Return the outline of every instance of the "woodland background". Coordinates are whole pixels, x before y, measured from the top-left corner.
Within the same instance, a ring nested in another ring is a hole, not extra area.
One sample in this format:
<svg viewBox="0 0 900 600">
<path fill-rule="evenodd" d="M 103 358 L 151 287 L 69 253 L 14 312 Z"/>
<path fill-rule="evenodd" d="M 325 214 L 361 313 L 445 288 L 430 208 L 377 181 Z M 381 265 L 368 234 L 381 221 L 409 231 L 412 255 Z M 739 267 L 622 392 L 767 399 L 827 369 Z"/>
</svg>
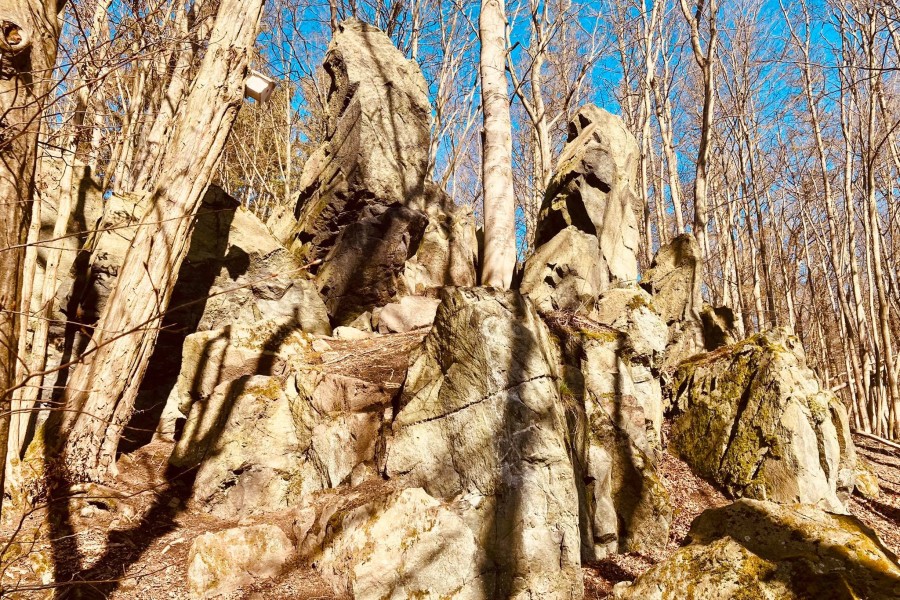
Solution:
<svg viewBox="0 0 900 600">
<path fill-rule="evenodd" d="M 528 256 L 535 218 L 566 137 L 566 123 L 582 103 L 594 102 L 620 114 L 640 142 L 641 261 L 646 268 L 657 248 L 685 230 L 695 232 L 707 256 L 703 288 L 711 304 L 732 306 L 745 334 L 781 325 L 791 327 L 803 341 L 812 368 L 852 408 L 853 427 L 885 437 L 900 438 L 900 362 L 896 353 L 900 328 L 900 88 L 900 7 L 895 0 L 809 0 L 779 3 L 770 0 L 556 1 L 509 2 L 507 79 L 511 97 L 518 259 Z M 323 79 L 317 71 L 336 22 L 354 15 L 383 29 L 424 72 L 434 110 L 430 158 L 434 177 L 458 203 L 471 203 L 481 215 L 481 100 L 479 86 L 479 3 L 460 0 L 358 1 L 269 0 L 251 66 L 279 81 L 269 102 L 242 106 L 213 180 L 264 220 L 281 206 L 292 210 L 304 161 L 323 136 Z M 215 0 L 195 0 L 186 4 L 167 0 L 77 0 L 66 5 L 50 105 L 43 114 L 40 151 L 83 160 L 110 193 L 146 189 L 159 174 L 167 126 L 202 59 L 220 3 Z"/>
</svg>

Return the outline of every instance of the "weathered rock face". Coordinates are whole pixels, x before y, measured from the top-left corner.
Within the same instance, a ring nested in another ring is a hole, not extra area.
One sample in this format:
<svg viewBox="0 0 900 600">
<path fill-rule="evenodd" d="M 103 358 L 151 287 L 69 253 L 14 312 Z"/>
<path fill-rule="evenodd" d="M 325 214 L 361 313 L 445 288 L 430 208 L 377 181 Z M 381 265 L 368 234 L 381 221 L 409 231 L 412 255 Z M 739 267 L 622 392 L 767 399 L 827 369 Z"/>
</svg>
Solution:
<svg viewBox="0 0 900 600">
<path fill-rule="evenodd" d="M 303 265 L 279 243 L 260 220 L 217 187 L 211 186 L 205 196 L 192 234 L 190 249 L 181 270 L 172 306 L 210 296 L 205 302 L 192 305 L 181 311 L 180 318 L 190 329 L 205 330 L 216 329 L 238 321 L 250 323 L 261 318 L 287 318 L 293 320 L 303 331 L 327 335 L 331 332 L 325 307 Z"/>
<path fill-rule="evenodd" d="M 438 501 L 420 488 L 412 488 L 384 496 L 349 510 L 301 510 L 296 531 L 303 554 L 336 590 L 358 600 L 376 600 L 384 598 L 422 598 L 438 600 L 442 598 L 485 599 L 494 597 L 486 586 L 490 583 L 482 574 L 484 557 L 475 534 L 454 506 Z"/>
<path fill-rule="evenodd" d="M 480 288 L 444 290 L 432 330 L 419 351 L 413 356 L 387 451 L 386 473 L 392 478 L 401 476 L 441 500 L 464 499 L 470 508 L 464 514 L 486 554 L 486 566 L 481 572 L 488 582 L 486 597 L 511 597 L 574 598 L 582 596 L 578 538 L 578 497 L 568 450 L 564 406 L 558 394 L 557 358 L 546 328 L 530 302 L 517 293 Z"/>
<path fill-rule="evenodd" d="M 300 193 L 295 213 L 297 220 L 287 243 L 302 262 L 324 261 L 318 269 L 318 284 L 334 321 L 344 326 L 368 309 L 396 300 L 400 295 L 417 294 L 446 284 L 474 285 L 474 226 L 471 212 L 457 206 L 427 177 L 431 112 L 425 80 L 415 62 L 407 60 L 382 31 L 353 18 L 341 23 L 330 44 L 323 67 L 330 82 L 327 103 L 326 141 L 307 161 L 300 182 Z"/>
<path fill-rule="evenodd" d="M 408 352 L 421 341 L 422 334 L 407 334 L 355 341 L 325 340 L 304 333 L 291 320 L 266 321 L 188 336 L 182 373 L 166 407 L 161 435 L 178 440 L 170 461 L 176 467 L 197 469 L 191 499 L 197 507 L 227 519 L 295 506 L 305 494 L 347 483 L 356 484 L 376 475 L 376 457 L 382 430 L 392 415 L 392 403 L 405 376 Z M 187 418 L 182 430 L 178 423 Z"/>
<path fill-rule="evenodd" d="M 654 307 L 669 327 L 669 344 L 660 365 L 662 370 L 671 370 L 680 362 L 697 354 L 737 342 L 739 338 L 734 312 L 726 307 L 713 307 L 702 302 L 702 253 L 699 244 L 691 234 L 681 234 L 659 249 L 648 271 L 643 274 L 641 285 L 652 295 Z"/>
<path fill-rule="evenodd" d="M 661 247 L 655 256 L 650 268 L 642 277 L 642 284 L 654 298 L 654 305 L 667 324 L 698 318 L 703 303 L 701 291 L 702 277 L 702 253 L 699 244 L 691 234 L 682 234 L 673 239 L 670 243 Z"/>
<path fill-rule="evenodd" d="M 87 286 L 82 290 L 74 290 L 79 296 L 78 310 L 84 323 L 95 323 L 115 285 L 118 274 L 135 233 L 137 226 L 147 209 L 148 196 L 135 194 L 112 195 L 106 202 L 102 218 L 95 233 L 89 243 L 92 249 Z M 66 291 L 72 292 L 72 283 Z"/>
<path fill-rule="evenodd" d="M 190 548 L 188 560 L 188 587 L 192 599 L 199 600 L 216 597 L 236 590 L 259 579 L 273 578 L 279 575 L 294 552 L 293 546 L 283 531 L 275 525 L 263 524 L 244 527 L 239 527 L 202 535 L 196 538 Z"/>
<path fill-rule="evenodd" d="M 570 225 L 598 239 L 601 259 L 600 266 L 604 273 L 601 280 L 610 281 L 634 281 L 637 277 L 637 254 L 639 238 L 635 208 L 637 203 L 636 184 L 639 152 L 637 142 L 619 118 L 593 105 L 587 105 L 581 108 L 569 124 L 569 139 L 558 161 L 558 169 L 549 186 L 539 215 L 534 244 L 539 247 L 545 244 Z"/>
<path fill-rule="evenodd" d="M 402 281 L 407 294 L 419 296 L 447 285 L 470 287 L 476 284 L 475 268 L 478 245 L 472 208 L 467 205 L 455 205 L 449 196 L 432 183 L 426 181 L 426 194 L 425 211 L 428 216 L 428 222 L 416 253 L 405 265 Z"/>
<path fill-rule="evenodd" d="M 766 502 L 742 500 L 726 507 L 708 510 L 695 520 L 688 536 L 689 544 L 679 550 L 667 561 L 650 569 L 632 584 L 622 583 L 615 586 L 614 597 L 623 600 L 674 600 L 688 597 L 696 599 L 745 598 L 849 600 L 859 598 L 882 600 L 900 597 L 900 569 L 894 556 L 878 541 L 873 532 L 853 517 L 830 514 L 809 505 L 782 506 Z"/>
<path fill-rule="evenodd" d="M 378 312 L 378 330 L 383 333 L 401 333 L 424 327 L 430 327 L 434 320 L 437 308 L 440 302 L 438 299 L 415 296 L 402 297 L 398 303 L 388 304 Z"/>
<path fill-rule="evenodd" d="M 665 322 L 657 311 L 654 300 L 651 296 L 636 286 L 631 286 L 606 290 L 599 298 L 595 309 L 591 317 L 598 322 L 616 329 L 628 335 L 630 357 L 649 367 L 657 367 L 663 357 L 668 341 L 668 330 Z"/>
<path fill-rule="evenodd" d="M 330 81 L 327 103 L 327 142 L 312 155 L 305 166 L 300 184 L 300 195 L 295 215 L 298 221 L 294 251 L 308 261 L 325 258 L 339 233 L 344 227 L 357 221 L 358 215 L 367 206 L 409 205 L 423 194 L 427 168 L 431 112 L 425 80 L 415 63 L 406 59 L 383 32 L 359 20 L 351 19 L 341 23 L 329 46 L 323 68 Z"/>
<path fill-rule="evenodd" d="M 660 365 L 664 369 L 671 369 L 681 361 L 706 350 L 700 313 L 703 304 L 701 288 L 702 278 L 702 254 L 699 244 L 691 234 L 682 234 L 658 250 L 649 270 L 642 274 L 642 286 L 652 295 L 654 306 L 669 328 L 669 343 L 666 354 Z"/>
<path fill-rule="evenodd" d="M 289 320 L 269 320 L 252 323 L 238 323 L 220 329 L 198 332 L 185 338 L 179 375 L 169 396 L 160 429 L 161 435 L 171 439 L 176 433 L 176 420 L 186 418 L 194 403 L 206 401 L 216 389 L 241 377 L 249 377 L 253 375 L 271 375 L 284 373 L 291 357 L 304 354 L 311 349 L 311 340 Z"/>
<path fill-rule="evenodd" d="M 855 486 L 854 492 L 869 500 L 875 500 L 881 495 L 880 483 L 877 475 L 871 464 L 860 456 L 857 456 L 857 460 L 856 469 L 854 474 Z"/>
<path fill-rule="evenodd" d="M 318 287 L 335 322 L 346 325 L 371 307 L 382 306 L 397 298 L 403 288 L 400 279 L 408 259 L 412 257 L 419 244 L 427 222 L 427 216 L 421 211 L 407 208 L 398 204 L 384 209 L 380 207 L 365 207 L 357 221 L 346 226 L 338 235 L 317 276 Z"/>
<path fill-rule="evenodd" d="M 581 475 L 578 479 L 581 505 L 581 531 L 582 555 L 585 560 L 595 560 L 617 552 L 650 552 L 661 549 L 667 542 L 672 513 L 668 495 L 656 470 L 662 411 L 658 380 L 649 375 L 649 381 L 655 382 L 656 394 L 647 394 L 646 381 L 637 382 L 650 369 L 633 358 L 633 344 L 626 333 L 586 318 L 564 313 L 546 315 L 554 332 L 564 343 L 566 403 L 574 406 L 569 415 L 573 449 Z"/>
<path fill-rule="evenodd" d="M 304 459 L 304 449 L 292 413 L 292 404 L 278 379 L 266 376 L 252 376 L 228 382 L 217 387 L 207 401 L 195 403 L 188 417 L 181 439 L 169 462 L 177 467 L 198 468 L 191 497 L 223 518 L 240 518 L 261 510 L 279 510 L 295 505 L 303 491 L 303 482 L 315 478 L 316 472 Z"/>
<path fill-rule="evenodd" d="M 806 362 L 798 340 L 783 330 L 774 330 L 682 363 L 673 378 L 674 416 L 670 447 L 699 474 L 713 482 L 733 497 L 746 497 L 785 503 L 818 503 L 831 510 L 842 512 L 844 508 L 840 496 L 852 490 L 855 454 L 845 408 L 832 393 L 822 389 Z"/>
<path fill-rule="evenodd" d="M 520 290 L 531 298 L 541 312 L 559 310 L 589 313 L 601 291 L 609 286 L 609 273 L 603 268 L 597 237 L 569 225 L 540 247 L 526 260 Z"/>
<path fill-rule="evenodd" d="M 704 343 L 708 351 L 738 342 L 741 337 L 739 333 L 736 317 L 733 310 L 727 307 L 714 307 L 708 304 L 704 304 L 700 314 L 703 330 Z"/>
</svg>

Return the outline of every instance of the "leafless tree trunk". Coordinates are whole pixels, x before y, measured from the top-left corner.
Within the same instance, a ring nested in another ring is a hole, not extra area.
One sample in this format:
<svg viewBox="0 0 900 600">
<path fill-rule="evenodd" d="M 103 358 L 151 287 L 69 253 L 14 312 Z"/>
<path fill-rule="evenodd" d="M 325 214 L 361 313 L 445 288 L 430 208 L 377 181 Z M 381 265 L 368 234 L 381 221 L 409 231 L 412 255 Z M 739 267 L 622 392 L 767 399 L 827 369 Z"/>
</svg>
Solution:
<svg viewBox="0 0 900 600">
<path fill-rule="evenodd" d="M 718 0 L 709 0 L 708 9 L 705 9 L 706 0 L 697 0 L 692 14 L 687 0 L 680 0 L 682 11 L 690 27 L 690 39 L 695 60 L 700 70 L 703 89 L 703 102 L 699 142 L 694 183 L 694 233 L 705 256 L 710 251 L 707 236 L 708 214 L 708 172 L 711 149 L 710 143 L 712 132 L 715 109 L 715 69 L 718 38 L 717 22 Z M 707 21 L 708 37 L 705 51 L 702 44 L 700 29 L 704 15 Z"/>
<path fill-rule="evenodd" d="M 23 261 L 29 228 L 34 189 L 34 179 L 41 114 L 49 96 L 61 25 L 57 15 L 64 5 L 56 0 L 1 0 L 0 5 L 0 72 L 0 195 L 0 327 L 0 465 L 5 465 L 9 438 L 10 412 L 18 361 L 19 313 L 28 303 L 21 298 Z M 5 481 L 5 468 L 0 468 L 0 511 Z"/>
<path fill-rule="evenodd" d="M 515 211 L 512 172 L 512 141 L 508 86 L 506 74 L 506 14 L 503 0 L 482 0 L 479 23 L 481 46 L 480 68 L 483 112 L 483 163 L 482 167 L 484 215 L 484 249 L 482 267 L 482 284 L 507 289 L 511 284 L 516 262 Z"/>
<path fill-rule="evenodd" d="M 249 55 L 259 28 L 263 0 L 222 0 L 204 57 L 193 85 L 178 115 L 174 131 L 160 170 L 160 176 L 151 194 L 150 210 L 143 218 L 126 257 L 115 288 L 102 313 L 82 362 L 74 367 L 64 397 L 66 408 L 60 429 L 64 442 L 62 466 L 69 479 L 95 481 L 115 475 L 115 454 L 123 428 L 132 414 L 135 399 L 157 336 L 157 331 L 169 302 L 177 272 L 186 253 L 193 220 L 241 104 Z"/>
</svg>

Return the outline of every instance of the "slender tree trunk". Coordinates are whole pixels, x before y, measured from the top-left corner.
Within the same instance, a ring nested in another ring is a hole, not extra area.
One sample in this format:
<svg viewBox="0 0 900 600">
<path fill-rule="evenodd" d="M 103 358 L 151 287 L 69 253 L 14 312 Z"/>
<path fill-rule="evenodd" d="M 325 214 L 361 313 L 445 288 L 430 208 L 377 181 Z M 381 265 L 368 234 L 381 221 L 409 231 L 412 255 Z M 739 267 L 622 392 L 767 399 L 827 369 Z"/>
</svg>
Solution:
<svg viewBox="0 0 900 600">
<path fill-rule="evenodd" d="M 143 218 L 126 257 L 115 288 L 102 313 L 82 363 L 75 366 L 64 394 L 67 409 L 59 423 L 63 446 L 61 465 L 71 480 L 99 481 L 116 474 L 115 454 L 122 431 L 132 413 L 137 393 L 156 340 L 158 328 L 169 302 L 178 270 L 187 252 L 192 223 L 241 104 L 249 56 L 259 28 L 262 0 L 222 0 L 206 53 L 191 90 L 177 118 L 175 129 L 150 201 L 151 208 Z"/>
<path fill-rule="evenodd" d="M 515 204 L 513 191 L 511 122 L 506 67 L 506 18 L 504 0 L 482 0 L 479 23 L 481 46 L 480 66 L 483 112 L 483 162 L 482 166 L 484 217 L 484 252 L 482 266 L 482 284 L 506 289 L 510 286 L 516 262 Z"/>
<path fill-rule="evenodd" d="M 179 4 L 175 20 L 175 28 L 180 38 L 176 62 L 170 79 L 149 133 L 141 146 L 141 157 L 138 163 L 138 168 L 134 183 L 134 190 L 148 190 L 157 173 L 157 168 L 162 158 L 162 153 L 166 146 L 165 139 L 170 132 L 174 118 L 189 87 L 190 81 L 190 72 L 194 57 L 194 40 L 189 39 L 188 18 L 183 4 Z M 195 13 L 198 7 L 194 7 Z"/>
<path fill-rule="evenodd" d="M 703 17 L 705 1 L 701 0 L 697 3 L 695 12 L 692 16 L 686 0 L 680 0 L 682 11 L 690 26 L 691 32 L 690 36 L 693 53 L 700 70 L 703 86 L 703 101 L 700 134 L 694 185 L 694 232 L 704 256 L 708 255 L 709 247 L 707 236 L 708 214 L 708 174 L 713 123 L 715 111 L 715 75 L 717 36 L 717 0 L 709 0 L 707 20 L 708 36 L 706 51 L 703 50 L 700 38 L 700 22 Z"/>
<path fill-rule="evenodd" d="M 91 30 L 86 42 L 78 76 L 75 82 L 75 104 L 68 127 L 68 135 L 63 145 L 61 157 L 62 165 L 56 218 L 51 238 L 58 241 L 66 235 L 76 199 L 77 191 L 73 189 L 73 178 L 76 158 L 80 148 L 84 146 L 85 132 L 84 125 L 91 101 L 100 83 L 94 64 L 97 58 L 94 54 L 108 17 L 109 0 L 102 0 L 97 3 L 92 20 Z M 33 375 L 21 394 L 21 410 L 12 416 L 10 450 L 18 458 L 21 454 L 27 441 L 25 435 L 44 384 L 43 372 L 46 367 L 50 325 L 58 283 L 58 270 L 63 254 L 63 247 L 52 243 L 48 249 L 40 291 L 36 289 L 39 308 L 28 362 Z"/>
<path fill-rule="evenodd" d="M 32 207 L 38 138 L 42 110 L 47 103 L 56 56 L 61 24 L 56 14 L 64 7 L 53 0 L 0 0 L 0 18 L 4 22 L 0 32 L 0 60 L 3 72 L 0 82 L 0 226 L 0 350 L 0 465 L 5 465 L 9 438 L 10 414 L 18 362 L 19 314 L 26 306 L 21 297 L 23 263 Z M 5 482 L 5 468 L 0 468 L 0 513 Z"/>
<path fill-rule="evenodd" d="M 19 343 L 16 382 L 23 382 L 30 372 L 30 344 L 28 339 L 29 323 L 32 312 L 33 289 L 37 270 L 37 244 L 40 236 L 42 205 L 42 199 L 39 191 L 35 190 L 32 203 L 31 222 L 27 238 L 21 297 L 22 301 L 19 330 Z M 28 404 L 28 390 L 32 382 L 27 382 L 25 386 L 15 391 L 13 401 L 10 427 L 9 452 L 14 453 L 7 462 L 12 463 L 17 456 L 24 441 L 24 432 L 21 423 L 29 418 L 26 408 Z M 13 475 L 12 470 L 8 470 L 7 475 Z"/>
<path fill-rule="evenodd" d="M 676 235 L 684 234 L 685 228 L 681 195 L 681 186 L 678 171 L 678 159 L 674 146 L 671 119 L 672 108 L 668 95 L 663 96 L 659 90 L 660 85 L 654 86 L 656 114 L 659 126 L 663 153 L 665 157 L 669 190 L 676 228 Z M 666 64 L 666 75 L 668 72 L 668 65 Z M 668 75 L 664 81 L 668 81 Z"/>
</svg>

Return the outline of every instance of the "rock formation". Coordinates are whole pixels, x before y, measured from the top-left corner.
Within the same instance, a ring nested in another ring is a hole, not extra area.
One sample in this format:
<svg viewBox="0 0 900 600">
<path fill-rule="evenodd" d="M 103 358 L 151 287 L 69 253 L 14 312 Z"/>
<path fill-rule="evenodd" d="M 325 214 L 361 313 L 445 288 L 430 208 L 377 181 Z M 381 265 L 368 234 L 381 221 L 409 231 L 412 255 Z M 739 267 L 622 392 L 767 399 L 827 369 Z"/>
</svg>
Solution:
<svg viewBox="0 0 900 600">
<path fill-rule="evenodd" d="M 542 309 L 581 309 L 589 312 L 592 307 L 587 300 L 615 283 L 635 282 L 637 278 L 637 254 L 639 238 L 635 208 L 638 200 L 635 190 L 639 150 L 635 139 L 619 118 L 593 105 L 586 105 L 579 110 L 569 124 L 568 142 L 558 160 L 559 167 L 549 185 L 538 218 L 534 241 L 536 252 L 526 263 L 521 287 L 523 292 L 536 297 Z"/>
<path fill-rule="evenodd" d="M 479 288 L 445 290 L 433 327 L 420 350 L 413 356 L 387 448 L 386 475 L 403 478 L 439 499 L 466 502 L 467 518 L 487 556 L 481 575 L 489 580 L 483 597 L 532 598 L 579 598 L 581 591 L 577 490 L 567 445 L 565 407 L 557 390 L 557 358 L 549 334 L 532 304 L 518 293 Z"/>
<path fill-rule="evenodd" d="M 804 353 L 797 339 L 784 330 L 774 330 L 682 363 L 672 381 L 674 419 L 671 434 L 671 448 L 697 472 L 712 481 L 733 497 L 746 497 L 785 503 L 819 504 L 830 511 L 845 511 L 840 495 L 852 492 L 855 455 L 845 408 L 831 392 L 822 389 L 806 365 Z"/>
<path fill-rule="evenodd" d="M 293 545 L 281 529 L 271 523 L 234 528 L 212 533 L 207 533 L 197 537 L 191 545 L 188 557 L 188 585 L 192 598 L 201 599 L 220 597 L 257 580 L 276 577 L 280 574 L 293 554 Z"/>
<path fill-rule="evenodd" d="M 657 382 L 655 393 L 652 384 L 647 388 L 640 355 L 632 354 L 635 345 L 627 333 L 586 318 L 564 313 L 551 313 L 548 317 L 553 333 L 563 341 L 564 377 L 563 387 L 572 439 L 580 498 L 582 554 L 584 560 L 594 560 L 619 552 L 649 552 L 665 546 L 672 514 L 667 492 L 656 470 L 660 448 L 661 398 Z"/>
<path fill-rule="evenodd" d="M 586 314 L 590 312 L 600 293 L 609 286 L 608 274 L 604 271 L 597 237 L 569 225 L 540 247 L 526 261 L 522 277 L 521 290 L 529 295 L 542 312 L 561 310 Z"/>
<path fill-rule="evenodd" d="M 440 188 L 428 179 L 428 151 L 430 144 L 431 111 L 425 81 L 417 65 L 406 59 L 385 34 L 359 20 L 342 21 L 328 49 L 323 68 L 329 80 L 325 142 L 311 155 L 304 168 L 295 215 L 297 222 L 288 228 L 277 224 L 278 231 L 291 231 L 287 242 L 298 258 L 307 263 L 323 262 L 312 267 L 334 323 L 345 326 L 366 310 L 443 285 L 474 285 L 474 227 L 471 212 L 454 204 Z"/>
<path fill-rule="evenodd" d="M 407 355 L 424 334 L 414 333 L 354 342 L 322 339 L 305 333 L 291 320 L 264 320 L 191 335 L 186 340 L 182 370 L 167 403 L 160 435 L 179 439 L 169 462 L 178 468 L 196 470 L 191 501 L 203 510 L 227 519 L 290 508 L 311 492 L 362 481 L 375 475 L 377 446 L 407 366 Z"/>
<path fill-rule="evenodd" d="M 649 272 L 637 275 L 637 144 L 619 119 L 594 106 L 582 107 L 570 124 L 570 136 L 539 214 L 535 245 L 521 272 L 521 291 L 476 287 L 474 216 L 427 179 L 430 110 L 422 74 L 378 30 L 353 19 L 339 26 L 323 66 L 329 83 L 326 138 L 304 167 L 296 215 L 281 213 L 267 228 L 216 187 L 207 194 L 173 300 L 173 322 L 183 326 L 177 374 L 157 385 L 169 395 L 155 439 L 173 448 L 168 463 L 190 484 L 185 505 L 221 529 L 194 539 L 186 575 L 194 599 L 227 594 L 302 564 L 339 593 L 357 598 L 578 599 L 583 596 L 582 566 L 625 552 L 654 558 L 668 552 L 674 511 L 665 466 L 677 457 L 732 498 L 760 498 L 705 513 L 693 526 L 689 545 L 616 594 L 623 598 L 678 598 L 689 585 L 702 597 L 744 593 L 787 598 L 813 570 L 832 585 L 876 598 L 894 585 L 892 560 L 856 522 L 823 511 L 843 511 L 857 468 L 844 407 L 817 383 L 795 338 L 778 330 L 738 342 L 733 312 L 702 303 L 700 249 L 689 234 L 660 249 Z M 95 239 L 87 307 L 98 310 L 128 246 L 127 228 L 100 232 Z M 139 196 L 110 199 L 103 223 L 132 225 L 145 209 Z M 859 549 L 840 555 L 828 536 Z"/>
<path fill-rule="evenodd" d="M 317 565 L 319 571 L 335 590 L 358 600 L 378 600 L 385 597 L 484 599 L 494 597 L 487 586 L 491 583 L 483 573 L 485 556 L 479 545 L 476 534 L 453 504 L 444 503 L 430 496 L 420 488 L 410 488 L 399 492 L 388 493 L 355 508 L 332 504 L 323 512 L 309 508 L 301 509 L 294 530 L 304 557 Z"/>
<path fill-rule="evenodd" d="M 669 343 L 664 359 L 660 364 L 661 370 L 671 370 L 680 362 L 696 354 L 736 342 L 739 338 L 733 312 L 728 307 L 713 307 L 704 303 L 702 296 L 702 256 L 699 244 L 691 234 L 681 234 L 658 250 L 648 271 L 643 274 L 641 285 L 652 295 L 654 306 L 669 327 Z"/>
<path fill-rule="evenodd" d="M 688 545 L 680 549 L 668 560 L 644 573 L 632 584 L 623 583 L 616 586 L 613 596 L 620 600 L 677 600 L 688 597 L 700 600 L 726 598 L 773 598 L 788 600 L 815 598 L 842 600 L 865 598 L 869 600 L 885 600 L 900 597 L 900 569 L 894 556 L 886 550 L 869 529 L 853 517 L 830 514 L 808 505 L 780 505 L 768 502 L 741 500 L 729 506 L 708 510 L 695 520 L 688 535 Z"/>
</svg>

